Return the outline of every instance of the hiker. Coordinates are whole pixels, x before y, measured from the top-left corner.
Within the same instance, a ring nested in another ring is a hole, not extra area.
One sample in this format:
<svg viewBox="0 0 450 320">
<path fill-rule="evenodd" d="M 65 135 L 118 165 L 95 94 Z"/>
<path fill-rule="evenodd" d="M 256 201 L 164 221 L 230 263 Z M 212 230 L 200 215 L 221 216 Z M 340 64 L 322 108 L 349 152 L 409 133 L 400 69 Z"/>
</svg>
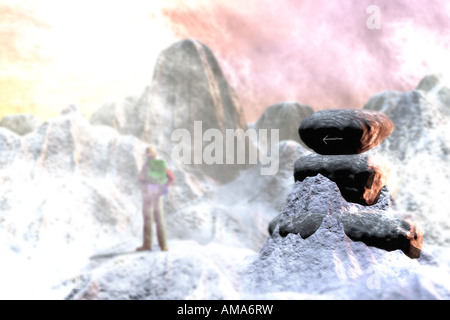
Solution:
<svg viewBox="0 0 450 320">
<path fill-rule="evenodd" d="M 139 251 L 152 250 L 153 234 L 153 222 L 155 219 L 156 225 L 158 243 L 162 251 L 168 251 L 164 219 L 162 197 L 164 195 L 168 193 L 168 188 L 175 180 L 173 173 L 167 168 L 165 161 L 157 158 L 157 153 L 155 148 L 151 146 L 146 148 L 146 155 L 147 159 L 139 175 L 139 179 L 142 183 L 143 215 L 144 220 L 143 239 L 143 245 L 135 250 Z"/>
</svg>

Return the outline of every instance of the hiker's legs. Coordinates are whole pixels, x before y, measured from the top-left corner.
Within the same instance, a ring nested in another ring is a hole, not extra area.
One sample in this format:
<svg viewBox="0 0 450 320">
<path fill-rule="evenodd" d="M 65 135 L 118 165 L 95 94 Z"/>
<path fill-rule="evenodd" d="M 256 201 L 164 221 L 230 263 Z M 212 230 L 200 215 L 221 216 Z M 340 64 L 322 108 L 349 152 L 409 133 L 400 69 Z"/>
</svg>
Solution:
<svg viewBox="0 0 450 320">
<path fill-rule="evenodd" d="M 158 195 L 156 195 L 153 202 L 154 206 L 154 213 L 156 225 L 158 243 L 162 251 L 163 250 L 167 250 L 167 244 L 166 233 L 164 217 L 162 196 Z"/>
<path fill-rule="evenodd" d="M 151 250 L 152 246 L 153 234 L 153 223 L 154 217 L 152 201 L 148 191 L 146 190 L 142 193 L 143 199 L 143 207 L 142 211 L 143 215 L 143 242 L 142 247 L 138 248 L 144 250 Z"/>
</svg>

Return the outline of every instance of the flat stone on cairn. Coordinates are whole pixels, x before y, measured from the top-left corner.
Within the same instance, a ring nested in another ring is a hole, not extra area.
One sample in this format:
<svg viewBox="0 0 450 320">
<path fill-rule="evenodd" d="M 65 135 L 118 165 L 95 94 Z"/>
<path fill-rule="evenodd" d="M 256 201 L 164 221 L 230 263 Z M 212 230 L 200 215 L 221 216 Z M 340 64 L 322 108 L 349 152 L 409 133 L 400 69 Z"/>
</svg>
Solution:
<svg viewBox="0 0 450 320">
<path fill-rule="evenodd" d="M 298 130 L 300 137 L 305 144 L 317 153 L 326 155 L 349 154 L 357 154 L 362 153 L 380 144 L 386 137 L 390 135 L 394 128 L 393 122 L 384 114 L 380 112 L 365 110 L 356 110 L 334 109 L 317 111 L 307 118 L 303 120 Z"/>
<path fill-rule="evenodd" d="M 372 205 L 378 201 L 382 187 L 386 184 L 386 170 L 383 166 L 375 164 L 371 157 L 366 154 L 350 155 L 325 155 L 311 154 L 299 158 L 294 165 L 294 175 L 295 181 L 302 181 L 307 177 L 315 176 L 319 173 L 336 183 L 344 199 L 349 202 L 358 203 L 364 205 Z"/>
<path fill-rule="evenodd" d="M 269 225 L 269 232 L 272 238 L 281 241 L 290 234 L 298 234 L 304 240 L 308 239 L 322 228 L 322 236 L 327 236 L 331 229 L 330 221 L 336 221 L 340 229 L 341 221 L 347 237 L 356 242 L 363 242 L 369 246 L 377 247 L 386 251 L 401 250 L 410 258 L 420 258 L 423 238 L 422 232 L 418 226 L 408 218 L 394 215 L 395 210 L 390 210 L 393 204 L 393 199 L 385 185 L 387 169 L 378 161 L 364 152 L 381 143 L 394 130 L 394 124 L 387 116 L 378 111 L 350 110 L 325 110 L 314 113 L 302 121 L 299 128 L 300 137 L 307 145 L 318 153 L 302 156 L 294 163 L 294 173 L 295 185 L 281 214 L 274 218 Z M 338 214 L 335 219 L 328 220 L 332 205 Z M 327 223 L 327 227 L 320 227 Z M 316 237 L 313 241 L 320 240 Z"/>
<path fill-rule="evenodd" d="M 302 157 L 295 162 L 294 171 L 295 181 L 301 181 L 308 176 L 314 176 L 320 173 L 337 184 L 345 200 L 367 206 L 377 202 L 382 188 L 385 184 L 386 180 L 385 168 L 377 163 L 367 155 L 360 154 L 380 144 L 394 129 L 394 124 L 385 114 L 376 111 L 335 109 L 333 110 L 322 110 L 314 113 L 302 121 L 299 128 L 299 135 L 306 145 L 318 153 Z"/>
</svg>

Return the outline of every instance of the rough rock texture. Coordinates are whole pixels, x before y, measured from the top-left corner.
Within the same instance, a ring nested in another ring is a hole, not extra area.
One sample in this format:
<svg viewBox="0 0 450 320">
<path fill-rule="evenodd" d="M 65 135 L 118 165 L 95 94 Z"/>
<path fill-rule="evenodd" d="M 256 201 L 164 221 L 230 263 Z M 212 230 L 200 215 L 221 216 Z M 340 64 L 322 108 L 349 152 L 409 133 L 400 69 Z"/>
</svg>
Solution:
<svg viewBox="0 0 450 320">
<path fill-rule="evenodd" d="M 107 300 L 161 300 L 172 299 L 204 300 L 239 299 L 239 269 L 243 268 L 246 257 L 254 253 L 250 250 L 214 244 L 202 246 L 193 241 L 172 241 L 171 251 L 165 252 L 159 251 L 119 255 L 103 261 L 92 261 L 91 269 L 83 273 L 77 286 L 71 291 L 66 290 L 68 299 Z"/>
<path fill-rule="evenodd" d="M 385 113 L 397 104 L 401 97 L 403 93 L 396 91 L 387 91 L 378 93 L 371 97 L 362 109 L 371 110 Z"/>
<path fill-rule="evenodd" d="M 343 215 L 342 218 L 345 233 L 354 241 L 361 241 L 368 245 L 383 249 L 388 251 L 399 250 L 403 251 L 409 258 L 419 258 L 421 253 L 423 241 L 423 235 L 421 229 L 413 222 L 405 218 L 401 218 L 386 213 L 386 211 L 377 211 L 371 210 Z"/>
<path fill-rule="evenodd" d="M 264 129 L 270 130 L 273 129 L 279 129 L 279 141 L 288 140 L 292 140 L 297 142 L 306 148 L 306 146 L 300 138 L 297 131 L 298 126 L 303 120 L 315 111 L 308 105 L 304 105 L 297 102 L 283 102 L 268 107 L 254 125 L 255 130 Z"/>
<path fill-rule="evenodd" d="M 146 143 L 130 135 L 121 135 L 108 126 L 93 126 L 77 111 L 68 109 L 62 115 L 44 123 L 35 131 L 23 137 L 0 127 L 0 256 L 2 261 L 8 261 L 8 266 L 2 265 L 0 297 L 49 297 L 59 299 L 69 294 L 66 289 L 76 287 L 85 274 L 83 268 L 90 264 L 89 257 L 104 252 L 114 253 L 132 250 L 140 244 L 142 230 L 141 197 L 137 176 L 143 162 Z M 178 249 L 171 245 L 177 241 L 194 241 L 197 245 L 206 246 L 218 242 L 227 248 L 227 259 L 234 262 L 242 258 L 239 249 L 246 249 L 246 255 L 253 254 L 261 247 L 267 235 L 267 224 L 282 204 L 292 183 L 292 162 L 306 151 L 294 141 L 283 141 L 280 145 L 279 172 L 273 176 L 261 176 L 257 166 L 241 172 L 238 183 L 219 186 L 204 179 L 204 175 L 195 168 L 178 167 L 170 160 L 170 154 L 158 150 L 176 176 L 176 182 L 164 200 L 170 253 Z M 210 278 L 209 274 L 216 274 L 215 268 L 226 274 L 226 267 L 212 267 L 205 256 L 201 264 L 205 268 L 199 281 L 206 287 Z M 184 257 L 174 259 L 189 263 L 192 259 L 187 257 L 190 246 L 180 248 Z M 211 291 L 211 298 L 232 296 L 225 285 L 223 293 Z M 268 183 L 260 190 L 254 188 L 261 177 Z M 195 283 L 190 277 L 199 272 L 193 267 L 187 277 Z M 38 280 L 29 270 L 34 270 L 41 275 Z M 203 247 L 196 247 L 199 255 L 203 255 Z M 29 288 L 26 293 L 19 288 Z M 114 274 L 120 277 L 120 271 Z"/>
<path fill-rule="evenodd" d="M 22 137 L 0 127 L 0 254 L 2 261 L 8 260 L 8 267 L 12 270 L 1 282 L 7 289 L 15 286 L 29 288 L 29 292 L 10 292 L 10 296 L 38 296 L 39 292 L 45 291 L 59 279 L 63 278 L 82 267 L 89 255 L 106 248 L 134 243 L 141 232 L 140 209 L 140 190 L 136 176 L 143 161 L 144 143 L 131 136 L 121 136 L 110 127 L 93 127 L 79 112 L 70 112 L 43 123 L 36 131 Z"/>
<path fill-rule="evenodd" d="M 25 135 L 37 129 L 41 124 L 41 120 L 35 116 L 31 114 L 17 114 L 13 115 L 8 115 L 4 116 L 0 122 L 0 126 L 8 129 L 14 132 L 19 135 Z"/>
<path fill-rule="evenodd" d="M 296 160 L 294 167 L 294 175 L 295 181 L 302 181 L 309 176 L 314 176 L 320 173 L 336 183 L 340 190 L 342 195 L 347 201 L 357 203 L 364 205 L 372 205 L 377 202 L 382 188 L 386 182 L 386 169 L 371 158 L 368 154 L 350 155 L 326 155 L 310 154 L 312 155 L 303 156 Z"/>
<path fill-rule="evenodd" d="M 220 186 L 212 193 L 204 197 L 208 201 L 188 205 L 167 216 L 166 221 L 170 236 L 168 252 L 159 252 L 157 247 L 149 254 L 133 254 L 121 256 L 111 256 L 107 259 L 91 261 L 85 269 L 76 273 L 74 277 L 56 287 L 66 298 L 75 299 L 234 299 L 241 298 L 240 287 L 242 279 L 242 273 L 250 259 L 259 251 L 267 236 L 267 223 L 281 209 L 294 182 L 292 178 L 293 163 L 298 157 L 307 153 L 299 144 L 293 141 L 281 141 L 280 146 L 279 172 L 273 176 L 260 176 L 259 165 L 241 172 L 237 179 L 228 184 Z M 133 250 L 133 246 L 122 246 L 105 252 L 114 253 Z M 260 183 L 265 185 L 261 188 L 254 188 Z M 134 286 L 138 282 L 143 286 Z M 123 270 L 127 270 L 125 277 Z"/>
<path fill-rule="evenodd" d="M 355 154 L 362 153 L 380 144 L 393 130 L 394 126 L 391 120 L 384 113 L 365 110 L 353 110 L 335 109 L 333 110 L 323 110 L 316 112 L 302 121 L 298 130 L 301 138 L 305 144 L 319 154 L 333 155 L 342 154 Z"/>
<path fill-rule="evenodd" d="M 92 116 L 91 120 L 93 124 L 111 125 L 116 128 L 123 134 L 131 134 L 168 152 L 180 141 L 171 141 L 173 132 L 177 129 L 185 129 L 190 134 L 192 141 L 181 141 L 187 146 L 194 150 L 194 121 L 201 121 L 203 127 L 199 130 L 201 135 L 208 129 L 216 129 L 225 136 L 226 129 L 235 129 L 247 130 L 247 124 L 237 97 L 225 78 L 215 57 L 208 47 L 196 40 L 187 39 L 176 43 L 162 52 L 157 60 L 151 85 L 144 92 L 139 98 L 129 98 L 123 103 L 119 105 L 105 105 Z M 235 178 L 240 170 L 248 167 L 244 165 L 230 165 L 222 164 L 208 165 L 202 164 L 191 165 L 220 183 L 226 183 Z M 202 140 L 202 136 L 196 136 L 203 148 L 212 142 Z M 246 140 L 242 135 L 236 139 L 240 141 Z M 237 142 L 233 151 L 236 151 Z M 225 164 L 225 155 L 222 160 Z"/>
<path fill-rule="evenodd" d="M 135 130 L 135 126 L 139 124 L 142 119 L 137 118 L 134 109 L 138 101 L 136 97 L 131 96 L 118 103 L 114 102 L 107 103 L 105 104 L 93 113 L 90 119 L 90 123 L 94 125 L 104 125 L 109 126 L 115 129 L 119 132 L 123 134 L 128 134 L 132 135 Z"/>
<path fill-rule="evenodd" d="M 446 116 L 450 116 L 450 94 L 449 79 L 441 75 L 438 74 L 434 75 L 429 75 L 423 78 L 420 82 L 416 89 L 424 92 L 427 94 L 427 98 L 431 100 L 438 108 L 440 112 Z"/>
<path fill-rule="evenodd" d="M 424 231 L 424 242 L 450 246 L 450 236 L 447 231 L 450 227 L 448 208 L 444 205 L 450 197 L 450 168 L 448 164 L 450 160 L 450 119 L 446 112 L 450 107 L 444 93 L 448 91 L 450 87 L 442 77 L 430 75 L 422 80 L 417 90 L 400 94 L 395 104 L 388 103 L 389 98 L 384 99 L 385 103 L 380 105 L 381 110 L 385 110 L 386 114 L 395 123 L 395 130 L 380 146 L 373 150 L 375 154 L 387 160 L 391 172 L 388 182 L 389 187 L 394 192 L 398 206 L 401 210 L 409 212 L 421 225 Z M 364 108 L 371 108 L 376 104 L 373 100 L 383 101 L 382 96 L 388 97 L 392 94 L 388 92 L 379 94 L 368 102 Z"/>
<path fill-rule="evenodd" d="M 40 238 L 30 229 L 25 227 L 28 223 L 36 225 L 36 233 L 40 232 L 41 224 L 36 222 L 36 218 L 52 221 L 54 215 L 59 215 L 59 220 L 62 225 L 57 237 L 67 231 L 67 239 L 77 239 L 78 229 L 68 229 L 62 221 L 70 221 L 72 216 L 82 211 L 81 219 L 97 219 L 106 223 L 100 227 L 90 221 L 85 230 L 88 234 L 91 227 L 92 234 L 83 237 L 88 241 L 93 238 L 102 238 L 102 231 L 111 232 L 112 226 L 124 234 L 111 234 L 114 240 L 108 239 L 101 245 L 97 242 L 89 246 L 89 250 L 95 251 L 110 240 L 108 247 L 114 247 L 122 242 L 135 241 L 139 238 L 141 219 L 141 196 L 138 174 L 144 162 L 144 151 L 147 144 L 130 135 L 121 135 L 108 126 L 93 126 L 78 112 L 74 111 L 46 122 L 34 132 L 22 138 L 8 130 L 0 128 L 0 180 L 2 184 L 2 192 L 0 196 L 0 211 L 2 219 L 8 223 L 0 224 L 0 228 L 17 228 L 15 224 L 17 218 L 24 214 L 28 217 L 23 220 L 24 233 L 37 238 L 29 242 L 31 247 L 37 245 Z M 190 170 L 176 166 L 170 159 L 170 155 L 160 151 L 159 156 L 167 161 L 169 167 L 174 172 L 176 180 L 164 202 L 167 221 L 177 220 L 182 229 L 168 223 L 168 236 L 177 238 L 180 230 L 184 239 L 196 238 L 199 228 L 206 232 L 207 228 L 223 228 L 223 224 L 232 224 L 224 228 L 223 238 L 227 236 L 227 230 L 236 229 L 239 224 L 239 217 L 230 217 L 227 210 L 223 211 L 218 203 L 217 209 L 212 211 L 208 208 L 199 211 L 205 198 L 212 198 L 214 185 L 203 179 L 203 175 L 194 168 Z M 204 212 L 203 225 L 195 218 L 200 213 Z M 190 219 L 194 219 L 193 223 L 198 228 L 186 228 Z M 8 242 L 4 233 L 0 238 L 6 246 Z M 9 245 L 14 246 L 14 241 L 10 241 Z M 17 241 L 21 238 L 18 232 Z"/>
<path fill-rule="evenodd" d="M 410 217 L 401 217 L 388 211 L 395 208 L 392 197 L 386 187 L 382 188 L 380 202 L 370 207 L 358 208 L 358 212 L 343 212 L 341 216 L 345 234 L 351 239 L 355 241 L 361 241 L 368 245 L 390 251 L 399 249 L 411 258 L 419 258 L 421 252 L 423 240 L 423 234 L 417 224 L 412 221 Z M 269 223 L 269 233 L 271 236 L 279 223 L 278 232 L 283 238 L 290 233 L 299 234 L 304 240 L 316 232 L 323 222 L 324 214 L 320 212 L 312 211 L 302 211 L 297 206 L 295 214 L 286 211 L 292 210 L 292 206 L 287 205 L 283 211 Z"/>
<path fill-rule="evenodd" d="M 73 269 L 68 264 L 76 265 L 94 253 L 110 248 L 135 247 L 139 244 L 142 230 L 141 199 L 140 187 L 137 177 L 144 160 L 145 143 L 132 136 L 119 134 L 114 130 L 105 126 L 92 126 L 79 112 L 70 112 L 44 123 L 35 131 L 23 137 L 0 127 L 0 254 L 12 252 L 23 257 L 35 256 L 38 262 L 44 259 L 53 264 L 54 275 Z M 196 172 L 186 172 L 176 167 L 167 159 L 169 167 L 174 171 L 177 181 L 164 200 L 166 219 L 179 210 L 193 206 L 211 192 L 211 185 L 197 178 Z M 219 219 L 213 226 L 223 229 L 222 236 L 235 242 Z M 171 229 L 170 224 L 167 229 L 169 240 L 177 237 L 178 229 Z M 182 236 L 193 239 L 196 231 L 184 228 Z M 229 220 L 225 212 L 221 216 L 225 222 Z"/>
<path fill-rule="evenodd" d="M 396 151 L 383 144 L 372 151 L 386 151 L 400 169 L 402 184 L 397 193 L 397 203 L 412 212 L 413 221 L 419 217 L 426 226 L 420 259 L 410 259 L 400 250 L 394 250 L 378 239 L 414 239 L 414 233 L 395 219 L 380 219 L 381 212 L 397 217 L 391 209 L 391 200 L 382 193 L 376 205 L 367 207 L 345 201 L 334 183 L 320 176 L 309 177 L 294 187 L 302 186 L 294 201 L 311 200 L 297 212 L 310 212 L 306 220 L 286 219 L 280 236 L 281 223 L 272 224 L 272 236 L 268 239 L 267 224 L 283 209 L 294 181 L 292 176 L 294 160 L 309 153 L 295 141 L 282 141 L 279 145 L 278 172 L 272 176 L 261 176 L 262 164 L 230 174 L 231 182 L 216 184 L 220 179 L 196 166 L 182 166 L 171 162 L 169 131 L 190 115 L 200 113 L 205 116 L 204 122 L 219 123 L 220 103 L 225 104 L 227 92 L 206 49 L 196 41 L 178 42 L 178 53 L 168 50 L 159 65 L 159 76 L 143 95 L 102 109 L 91 121 L 108 126 L 93 126 L 72 108 L 67 108 L 62 115 L 43 124 L 24 137 L 0 127 L 0 295 L 0 299 L 133 299 L 295 299 L 450 298 L 450 251 L 448 247 L 448 210 L 444 204 L 448 201 L 448 135 L 445 112 L 447 88 L 438 77 L 427 79 L 414 94 L 400 94 L 406 105 L 396 117 L 408 118 L 397 122 L 406 128 L 402 134 L 411 139 L 417 133 L 417 139 Z M 175 173 L 176 183 L 164 200 L 170 251 L 162 253 L 156 245 L 152 252 L 130 253 L 140 244 L 142 228 L 140 189 L 136 179 L 148 141 L 155 141 L 160 155 Z M 164 132 L 153 140 L 141 141 L 151 115 Z M 210 92 L 214 104 L 196 106 L 208 95 L 192 91 L 188 86 Z M 200 64 L 208 67 L 192 70 L 196 75 L 192 78 L 181 73 L 182 83 L 176 73 Z M 390 110 L 380 93 L 379 110 Z M 228 121 L 236 128 L 245 127 L 238 118 Z M 318 186 L 306 188 L 304 184 L 321 180 Z M 223 119 L 234 118 L 223 109 Z"/>
<path fill-rule="evenodd" d="M 113 245 L 134 238 L 134 233 L 140 231 L 134 217 L 139 214 L 140 198 L 138 181 L 136 176 L 143 161 L 144 144 L 134 137 L 118 135 L 113 129 L 105 127 L 93 127 L 76 111 L 46 122 L 31 134 L 21 137 L 0 127 L 0 178 L 2 189 L 0 196 L 0 212 L 3 222 L 0 226 L 0 244 L 19 252 L 52 245 L 57 248 L 71 247 L 74 252 L 89 244 L 85 249 L 87 253 L 106 244 Z M 100 241 L 93 240 L 100 237 Z"/>
<path fill-rule="evenodd" d="M 427 271 L 421 267 L 418 259 L 410 259 L 400 250 L 388 251 L 368 245 L 361 241 L 354 241 L 350 239 L 345 230 L 344 216 L 364 211 L 364 207 L 346 202 L 341 196 L 335 183 L 319 175 L 295 184 L 277 224 L 256 259 L 249 266 L 243 281 L 243 292 L 251 296 L 260 296 L 265 293 L 292 292 L 311 296 L 319 295 L 323 298 L 340 299 L 424 299 L 445 298 L 449 296 L 448 283 L 443 288 L 439 281 L 432 280 L 425 275 Z M 280 235 L 280 229 L 284 220 L 299 217 L 305 212 L 314 213 L 323 217 L 319 227 L 319 220 L 314 223 L 315 232 L 309 232 L 305 235 L 291 233 Z M 388 215 L 396 215 L 390 209 L 390 200 L 386 196 L 373 209 L 383 211 Z"/>
</svg>

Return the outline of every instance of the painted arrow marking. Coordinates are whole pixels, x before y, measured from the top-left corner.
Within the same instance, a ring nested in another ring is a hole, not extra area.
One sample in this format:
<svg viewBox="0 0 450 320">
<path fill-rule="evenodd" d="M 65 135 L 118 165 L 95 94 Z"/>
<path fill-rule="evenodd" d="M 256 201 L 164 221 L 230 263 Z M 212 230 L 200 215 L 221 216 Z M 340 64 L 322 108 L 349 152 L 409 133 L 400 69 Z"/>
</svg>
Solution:
<svg viewBox="0 0 450 320">
<path fill-rule="evenodd" d="M 328 135 L 324 137 L 323 141 L 326 145 L 327 143 L 327 141 L 336 140 L 343 140 L 343 138 L 337 138 L 339 137 L 333 138 L 328 138 Z"/>
</svg>

